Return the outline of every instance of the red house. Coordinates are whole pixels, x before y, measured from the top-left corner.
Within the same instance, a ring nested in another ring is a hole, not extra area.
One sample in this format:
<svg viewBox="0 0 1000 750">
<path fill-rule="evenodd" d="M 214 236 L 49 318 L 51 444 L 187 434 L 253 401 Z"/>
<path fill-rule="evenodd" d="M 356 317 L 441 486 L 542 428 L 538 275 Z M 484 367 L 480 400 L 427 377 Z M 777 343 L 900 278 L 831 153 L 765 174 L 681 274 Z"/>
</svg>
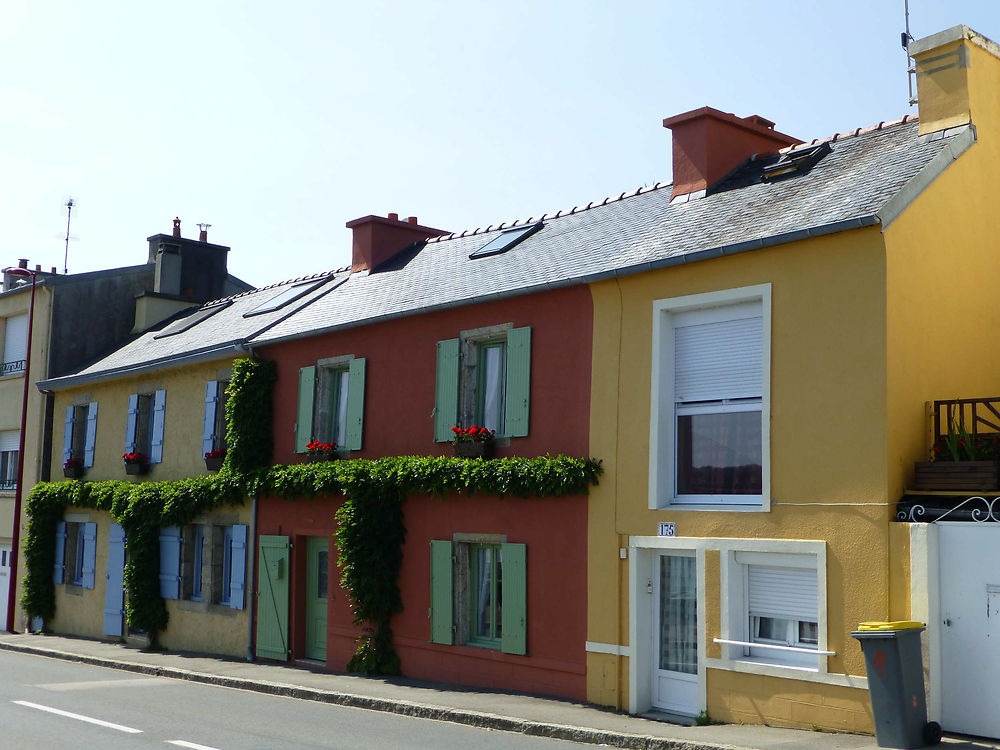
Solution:
<svg viewBox="0 0 1000 750">
<path fill-rule="evenodd" d="M 388 218 L 369 216 L 348 223 L 354 238 L 351 274 L 325 294 L 254 339 L 254 354 L 278 363 L 274 400 L 274 462 L 287 465 L 306 461 L 308 442 L 336 443 L 338 456 L 353 458 L 452 454 L 452 427 L 478 425 L 495 432 L 495 456 L 589 455 L 592 306 L 590 290 L 582 280 L 554 283 L 544 250 L 572 219 L 532 221 L 454 236 L 390 214 Z M 406 535 L 399 583 L 404 609 L 391 620 L 394 645 L 405 676 L 584 699 L 586 694 L 587 546 L 587 501 L 586 497 L 532 498 L 452 495 L 445 497 L 411 496 L 403 506 Z M 257 658 L 321 663 L 334 670 L 346 669 L 359 634 L 339 579 L 334 517 L 342 496 L 297 499 L 259 498 L 255 525 L 262 563 L 254 573 L 260 595 L 255 617 Z"/>
</svg>

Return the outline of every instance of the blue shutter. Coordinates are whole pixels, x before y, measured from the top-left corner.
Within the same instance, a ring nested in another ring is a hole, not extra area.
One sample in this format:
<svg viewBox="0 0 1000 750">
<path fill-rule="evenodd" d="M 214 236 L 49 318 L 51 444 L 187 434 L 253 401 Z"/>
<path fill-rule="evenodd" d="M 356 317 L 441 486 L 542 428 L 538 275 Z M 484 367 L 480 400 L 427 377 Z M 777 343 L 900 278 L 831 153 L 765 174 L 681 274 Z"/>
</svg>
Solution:
<svg viewBox="0 0 1000 750">
<path fill-rule="evenodd" d="M 531 332 L 530 327 L 510 329 L 507 339 L 507 364 L 505 394 L 505 412 L 504 435 L 510 437 L 523 437 L 528 435 L 530 388 Z"/>
<path fill-rule="evenodd" d="M 123 529 L 119 524 L 112 523 L 109 530 L 108 553 L 104 614 L 103 635 L 123 636 L 123 607 L 124 603 L 123 582 L 125 555 L 125 537 Z"/>
<path fill-rule="evenodd" d="M 152 430 L 150 448 L 150 463 L 162 463 L 165 420 L 165 390 L 157 390 L 154 395 L 153 403 L 152 424 Z"/>
<path fill-rule="evenodd" d="M 129 397 L 127 415 L 125 444 L 124 453 L 132 453 L 136 451 L 137 424 L 138 422 L 138 394 L 131 394 Z"/>
<path fill-rule="evenodd" d="M 98 402 L 94 401 L 89 403 L 87 411 L 85 440 L 84 457 L 84 467 L 89 468 L 94 465 L 96 438 L 96 434 L 98 411 Z"/>
<path fill-rule="evenodd" d="M 67 535 L 65 521 L 59 521 L 56 526 L 55 543 L 55 550 L 53 572 L 53 581 L 56 585 L 64 583 L 65 569 L 65 548 Z"/>
<path fill-rule="evenodd" d="M 436 382 L 434 416 L 434 441 L 439 442 L 449 442 L 453 436 L 451 428 L 457 425 L 459 392 L 459 338 L 437 342 L 436 367 Z"/>
<path fill-rule="evenodd" d="M 205 407 L 203 427 L 202 454 L 208 453 L 214 450 L 216 446 L 216 436 L 215 432 L 216 418 L 219 400 L 219 382 L 213 380 L 206 383 Z"/>
<path fill-rule="evenodd" d="M 72 457 L 72 443 L 74 424 L 74 406 L 71 405 L 66 407 L 64 425 L 63 458 L 63 463 Z"/>
<path fill-rule="evenodd" d="M 313 411 L 315 391 L 316 370 L 315 365 L 299 369 L 299 385 L 298 394 L 297 417 L 295 428 L 295 452 L 300 453 L 306 452 L 306 445 L 312 440 L 313 422 Z"/>
<path fill-rule="evenodd" d="M 178 599 L 180 595 L 181 530 L 178 525 L 160 529 L 159 537 L 160 559 L 160 571 L 159 575 L 160 587 L 160 596 L 166 599 Z"/>
<path fill-rule="evenodd" d="M 527 602 L 526 589 L 526 546 L 522 544 L 501 544 L 502 574 L 501 582 L 502 590 L 502 639 L 501 650 L 505 653 L 526 655 L 526 606 Z"/>
<path fill-rule="evenodd" d="M 244 525 L 234 525 L 232 528 L 230 590 L 229 599 L 229 606 L 234 609 L 240 610 L 244 609 L 245 603 L 246 581 L 247 547 L 248 527 Z"/>
<path fill-rule="evenodd" d="M 362 358 L 357 358 L 350 361 L 349 368 L 349 378 L 345 436 L 344 437 L 344 447 L 349 450 L 360 450 L 362 446 L 362 438 L 364 407 L 366 360 Z"/>
<path fill-rule="evenodd" d="M 94 589 L 95 585 L 96 551 L 96 534 L 97 524 L 93 522 L 83 524 L 83 558 L 81 576 L 81 584 L 84 589 Z"/>
</svg>

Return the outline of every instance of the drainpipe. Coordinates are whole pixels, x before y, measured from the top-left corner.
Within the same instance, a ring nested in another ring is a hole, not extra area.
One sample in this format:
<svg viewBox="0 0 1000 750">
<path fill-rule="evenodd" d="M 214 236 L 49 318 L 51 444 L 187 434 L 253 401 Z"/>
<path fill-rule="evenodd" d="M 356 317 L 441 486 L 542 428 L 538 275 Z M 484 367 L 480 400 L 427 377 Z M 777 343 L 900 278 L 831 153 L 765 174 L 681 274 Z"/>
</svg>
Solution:
<svg viewBox="0 0 1000 750">
<path fill-rule="evenodd" d="M 252 512 L 249 533 L 250 542 L 248 546 L 250 557 L 247 567 L 247 580 L 246 593 L 248 624 L 247 629 L 247 640 L 246 659 L 249 663 L 254 661 L 254 644 L 253 631 L 256 597 L 254 593 L 255 579 L 254 573 L 256 561 L 258 557 L 256 550 L 256 534 L 258 510 L 258 498 L 255 494 L 252 500 Z"/>
</svg>

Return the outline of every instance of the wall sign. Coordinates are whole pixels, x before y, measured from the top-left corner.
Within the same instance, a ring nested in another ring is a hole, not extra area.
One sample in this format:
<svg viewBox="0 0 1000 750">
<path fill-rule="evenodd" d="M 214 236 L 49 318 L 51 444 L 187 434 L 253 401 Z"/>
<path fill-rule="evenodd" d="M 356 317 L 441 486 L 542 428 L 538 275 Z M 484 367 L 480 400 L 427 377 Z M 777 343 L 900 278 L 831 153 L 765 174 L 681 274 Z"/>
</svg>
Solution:
<svg viewBox="0 0 1000 750">
<path fill-rule="evenodd" d="M 658 536 L 672 537 L 676 536 L 676 527 L 675 523 L 659 523 L 658 530 Z"/>
</svg>

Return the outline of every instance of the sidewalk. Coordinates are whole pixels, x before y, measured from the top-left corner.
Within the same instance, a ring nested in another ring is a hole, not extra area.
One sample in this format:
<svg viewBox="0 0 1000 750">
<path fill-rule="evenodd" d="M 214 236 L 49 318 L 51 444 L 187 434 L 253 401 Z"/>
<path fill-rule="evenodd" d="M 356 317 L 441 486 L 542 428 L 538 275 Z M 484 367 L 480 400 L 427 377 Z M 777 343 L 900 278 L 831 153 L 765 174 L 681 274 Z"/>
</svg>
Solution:
<svg viewBox="0 0 1000 750">
<path fill-rule="evenodd" d="M 584 704 L 502 692 L 483 691 L 445 684 L 421 682 L 399 678 L 372 678 L 270 663 L 258 664 L 224 658 L 177 652 L 150 652 L 121 644 L 61 636 L 0 633 L 0 649 L 27 653 L 148 674 L 360 708 L 599 745 L 647 750 L 730 750 L 741 747 L 756 750 L 874 750 L 877 746 L 873 737 L 743 725 L 684 726 L 615 713 Z M 942 744 L 949 750 L 980 750 L 1000 745 L 948 736 Z"/>
</svg>

